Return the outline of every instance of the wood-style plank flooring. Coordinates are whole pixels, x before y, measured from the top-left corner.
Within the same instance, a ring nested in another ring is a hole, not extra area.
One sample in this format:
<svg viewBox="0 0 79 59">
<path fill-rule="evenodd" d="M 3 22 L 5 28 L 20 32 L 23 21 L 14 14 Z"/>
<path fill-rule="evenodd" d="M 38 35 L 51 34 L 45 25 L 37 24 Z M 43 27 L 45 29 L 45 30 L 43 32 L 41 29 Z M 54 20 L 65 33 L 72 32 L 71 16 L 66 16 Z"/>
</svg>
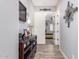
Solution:
<svg viewBox="0 0 79 59">
<path fill-rule="evenodd" d="M 51 44 L 47 45 L 48 44 L 44 45 L 37 45 L 37 52 L 34 58 L 35 59 L 65 59 L 61 53 L 60 53 L 59 49 L 54 46 L 55 45 L 49 45 Z"/>
</svg>

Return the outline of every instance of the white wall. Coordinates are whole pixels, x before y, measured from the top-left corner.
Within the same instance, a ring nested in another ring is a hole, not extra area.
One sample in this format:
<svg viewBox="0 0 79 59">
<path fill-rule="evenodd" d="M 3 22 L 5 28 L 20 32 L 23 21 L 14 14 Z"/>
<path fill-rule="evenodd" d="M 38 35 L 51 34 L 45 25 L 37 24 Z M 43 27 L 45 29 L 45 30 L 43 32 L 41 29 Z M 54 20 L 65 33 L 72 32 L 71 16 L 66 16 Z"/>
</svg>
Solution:
<svg viewBox="0 0 79 59">
<path fill-rule="evenodd" d="M 38 11 L 40 12 L 35 12 L 34 19 L 34 34 L 37 35 L 37 43 L 40 44 L 45 44 L 46 43 L 45 38 L 45 23 L 46 17 L 45 19 L 46 15 L 51 14 L 52 16 L 56 13 L 52 12 L 42 12 Z"/>
<path fill-rule="evenodd" d="M 20 33 L 24 33 L 24 29 L 27 29 L 28 25 L 27 22 L 25 22 L 19 21 L 19 31 Z"/>
<path fill-rule="evenodd" d="M 19 42 L 18 37 L 18 22 L 19 24 L 18 19 L 18 0 L 0 0 L 0 59 L 18 59 L 18 40 Z"/>
<path fill-rule="evenodd" d="M 60 18 L 58 11 L 56 11 L 54 21 L 54 33 L 55 45 L 60 45 L 60 21 L 59 16 Z"/>
<path fill-rule="evenodd" d="M 60 46 L 62 50 L 62 52 L 63 50 L 66 55 L 67 55 L 68 59 L 78 59 L 78 49 L 77 51 L 78 47 L 78 12 L 75 13 L 73 18 L 75 19 L 71 22 L 70 27 L 71 28 L 68 28 L 66 22 L 65 24 L 65 19 L 63 19 L 64 14 L 65 16 L 65 11 L 67 4 L 68 1 L 71 1 L 69 2 L 73 3 L 74 8 L 76 6 L 78 6 L 78 0 L 67 0 L 62 0 L 59 5 L 58 9 L 60 13 L 60 35 L 61 33 L 60 37 L 61 35 Z"/>
</svg>

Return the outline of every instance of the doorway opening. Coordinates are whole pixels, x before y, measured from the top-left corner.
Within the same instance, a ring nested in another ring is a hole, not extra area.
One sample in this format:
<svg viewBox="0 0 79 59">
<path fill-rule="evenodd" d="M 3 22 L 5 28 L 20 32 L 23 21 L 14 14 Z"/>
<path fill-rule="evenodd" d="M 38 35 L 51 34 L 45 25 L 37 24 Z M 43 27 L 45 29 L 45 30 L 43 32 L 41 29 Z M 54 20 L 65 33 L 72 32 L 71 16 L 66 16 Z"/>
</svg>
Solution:
<svg viewBox="0 0 79 59">
<path fill-rule="evenodd" d="M 47 46 L 49 44 L 55 45 L 54 44 L 54 18 L 51 14 L 47 14 L 49 15 L 46 15 L 45 26 L 45 36 Z"/>
</svg>

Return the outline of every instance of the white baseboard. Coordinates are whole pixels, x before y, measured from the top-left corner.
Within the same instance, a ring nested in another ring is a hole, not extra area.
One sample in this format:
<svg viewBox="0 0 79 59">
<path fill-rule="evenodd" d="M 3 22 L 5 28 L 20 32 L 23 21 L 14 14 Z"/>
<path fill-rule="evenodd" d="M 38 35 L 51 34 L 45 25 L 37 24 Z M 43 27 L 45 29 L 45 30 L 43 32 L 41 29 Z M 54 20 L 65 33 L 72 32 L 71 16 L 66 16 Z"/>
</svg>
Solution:
<svg viewBox="0 0 79 59">
<path fill-rule="evenodd" d="M 59 48 L 60 52 L 61 52 L 65 59 L 69 59 L 68 58 L 64 52 L 63 52 L 61 48 Z"/>
</svg>

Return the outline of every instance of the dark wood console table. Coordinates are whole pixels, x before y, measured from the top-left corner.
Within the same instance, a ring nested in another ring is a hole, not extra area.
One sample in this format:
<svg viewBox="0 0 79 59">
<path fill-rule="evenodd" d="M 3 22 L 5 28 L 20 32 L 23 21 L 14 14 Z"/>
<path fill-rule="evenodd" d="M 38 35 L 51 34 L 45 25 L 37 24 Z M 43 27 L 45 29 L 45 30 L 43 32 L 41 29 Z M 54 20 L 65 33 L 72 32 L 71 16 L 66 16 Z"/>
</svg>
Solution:
<svg viewBox="0 0 79 59">
<path fill-rule="evenodd" d="M 25 40 L 20 40 L 19 45 L 19 59 L 33 59 L 35 55 L 37 48 L 37 37 L 35 36 L 27 38 L 23 39 Z"/>
</svg>

